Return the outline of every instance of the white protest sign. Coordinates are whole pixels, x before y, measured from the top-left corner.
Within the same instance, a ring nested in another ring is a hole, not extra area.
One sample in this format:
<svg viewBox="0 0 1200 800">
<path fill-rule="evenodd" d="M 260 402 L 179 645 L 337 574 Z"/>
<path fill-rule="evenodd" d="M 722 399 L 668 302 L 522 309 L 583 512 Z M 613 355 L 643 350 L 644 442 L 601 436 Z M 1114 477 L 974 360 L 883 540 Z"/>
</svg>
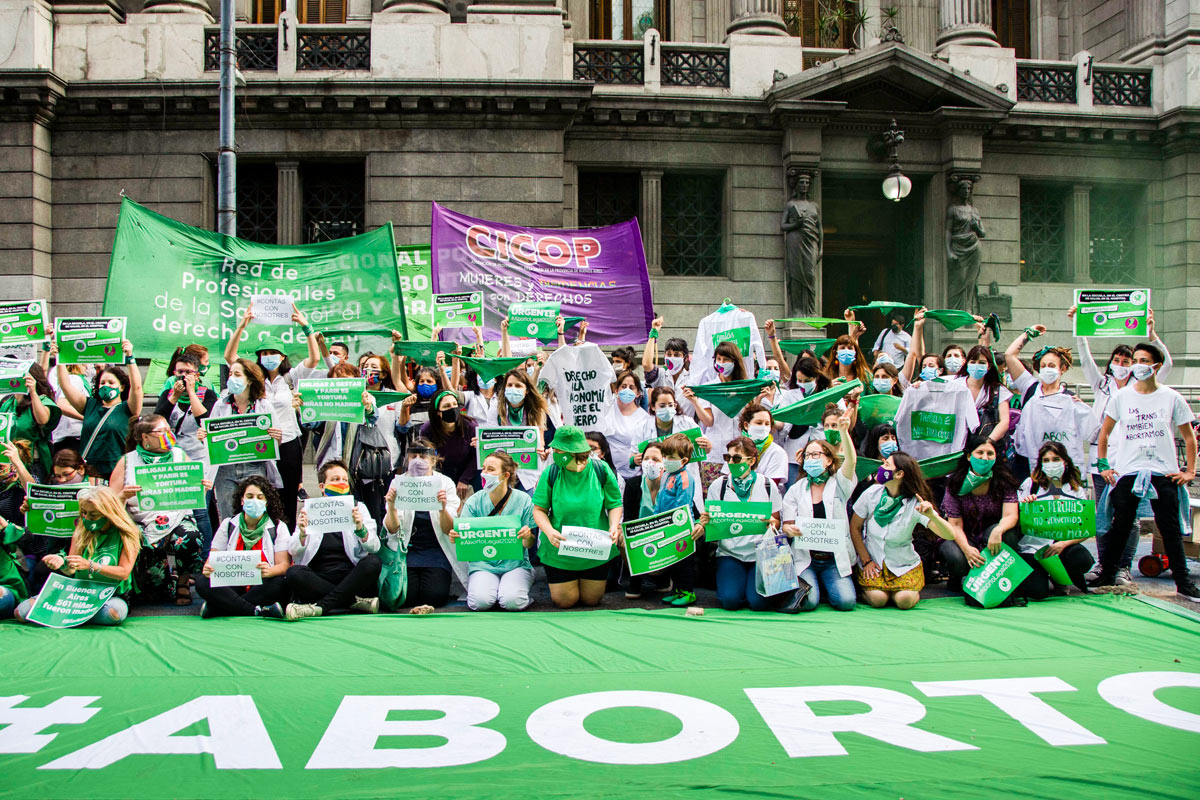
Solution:
<svg viewBox="0 0 1200 800">
<path fill-rule="evenodd" d="M 396 508 L 401 510 L 405 509 L 417 511 L 431 511 L 440 510 L 441 505 L 437 497 L 441 487 L 441 480 L 436 476 L 417 477 L 406 475 L 395 478 L 390 487 L 396 491 L 395 504 Z"/>
<path fill-rule="evenodd" d="M 802 534 L 792 539 L 793 549 L 800 550 L 829 552 L 833 554 L 839 571 L 844 573 L 850 570 L 848 543 L 849 541 L 849 529 L 847 520 L 809 518 L 796 520 L 796 526 Z"/>
<path fill-rule="evenodd" d="M 306 535 L 342 532 L 355 529 L 352 513 L 356 502 L 351 495 L 340 496 L 309 498 L 304 501 L 303 509 L 307 516 Z"/>
<path fill-rule="evenodd" d="M 535 339 L 510 339 L 510 349 L 511 357 L 528 357 L 536 354 L 540 346 L 540 342 Z"/>
<path fill-rule="evenodd" d="M 254 322 L 263 325 L 292 325 L 293 299 L 289 294 L 277 294 L 275 295 L 252 295 L 251 302 L 254 314 Z"/>
<path fill-rule="evenodd" d="M 558 549 L 559 555 L 601 561 L 609 560 L 613 543 L 610 531 L 578 526 L 563 526 L 561 532 L 564 538 Z"/>
<path fill-rule="evenodd" d="M 210 585 L 215 588 L 234 586 L 262 585 L 262 577 L 257 565 L 262 559 L 261 551 L 252 550 L 248 551 L 218 551 L 210 554 L 209 561 L 214 571 L 210 578 Z"/>
</svg>

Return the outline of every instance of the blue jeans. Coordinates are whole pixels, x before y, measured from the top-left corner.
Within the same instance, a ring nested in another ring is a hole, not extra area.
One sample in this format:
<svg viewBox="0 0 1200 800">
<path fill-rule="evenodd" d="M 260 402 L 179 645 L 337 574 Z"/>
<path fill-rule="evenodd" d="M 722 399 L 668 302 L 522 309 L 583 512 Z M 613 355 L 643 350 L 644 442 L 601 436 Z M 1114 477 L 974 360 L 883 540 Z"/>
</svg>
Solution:
<svg viewBox="0 0 1200 800">
<path fill-rule="evenodd" d="M 0 587 L 0 619 L 6 619 L 11 617 L 16 607 L 16 595 L 12 590 L 6 587 Z"/>
<path fill-rule="evenodd" d="M 201 536 L 201 552 L 206 559 L 211 548 L 211 544 L 214 537 L 214 533 L 211 522 L 207 505 L 202 508 L 193 509 L 191 513 Z"/>
<path fill-rule="evenodd" d="M 754 561 L 744 562 L 730 556 L 717 556 L 716 561 L 716 580 L 718 601 L 723 609 L 732 611 L 748 604 L 753 611 L 766 611 L 772 608 L 771 599 L 758 594 L 756 587 L 755 572 L 756 566 Z"/>
<path fill-rule="evenodd" d="M 812 608 L 819 604 L 823 592 L 830 605 L 837 610 L 844 611 L 854 610 L 856 603 L 856 589 L 852 578 L 840 575 L 835 560 L 813 561 L 800 577 L 813 587 L 805 600 L 802 610 L 808 610 L 810 603 Z"/>
</svg>

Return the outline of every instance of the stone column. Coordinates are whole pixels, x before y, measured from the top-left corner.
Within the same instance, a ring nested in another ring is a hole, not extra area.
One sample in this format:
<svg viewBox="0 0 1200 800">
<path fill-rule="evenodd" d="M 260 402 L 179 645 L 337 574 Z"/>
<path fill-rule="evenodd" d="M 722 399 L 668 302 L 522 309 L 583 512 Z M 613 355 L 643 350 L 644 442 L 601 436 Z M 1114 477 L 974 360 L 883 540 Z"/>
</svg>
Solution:
<svg viewBox="0 0 1200 800">
<path fill-rule="evenodd" d="M 727 35 L 736 33 L 779 36 L 788 36 L 787 30 L 781 15 L 781 0 L 730 0 L 731 18 L 726 29 Z"/>
<path fill-rule="evenodd" d="M 662 187 L 663 171 L 643 170 L 641 174 L 640 209 L 639 220 L 648 272 L 655 275 L 662 275 L 661 256 L 662 224 Z"/>
<path fill-rule="evenodd" d="M 388 13 L 434 13 L 447 14 L 447 6 L 444 0 L 385 0 L 382 11 Z"/>
<path fill-rule="evenodd" d="M 1066 219 L 1068 235 L 1068 274 L 1063 277 L 1068 281 L 1090 281 L 1090 197 L 1091 185 L 1077 184 L 1072 187 L 1072 193 L 1066 212 Z"/>
<path fill-rule="evenodd" d="M 372 5 L 370 0 L 350 0 L 347 4 L 346 23 L 352 23 L 369 24 L 372 14 Z"/>
<path fill-rule="evenodd" d="M 201 14 L 212 20 L 214 15 L 207 2 L 203 0 L 146 0 L 142 13 L 188 13 Z"/>
<path fill-rule="evenodd" d="M 991 0 L 940 0 L 939 11 L 939 21 L 936 46 L 938 50 L 948 45 L 960 45 L 990 47 L 998 47 L 999 45 L 992 27 L 991 8 Z"/>
<path fill-rule="evenodd" d="M 80 17 L 99 15 L 107 16 L 117 20 L 124 20 L 125 12 L 119 0 L 52 0 L 51 4 L 56 23 L 61 22 L 84 22 L 96 20 L 86 20 Z"/>
<path fill-rule="evenodd" d="M 277 243 L 281 245 L 295 245 L 303 243 L 302 216 L 302 197 L 298 162 L 294 161 L 276 162 L 277 172 Z"/>
</svg>

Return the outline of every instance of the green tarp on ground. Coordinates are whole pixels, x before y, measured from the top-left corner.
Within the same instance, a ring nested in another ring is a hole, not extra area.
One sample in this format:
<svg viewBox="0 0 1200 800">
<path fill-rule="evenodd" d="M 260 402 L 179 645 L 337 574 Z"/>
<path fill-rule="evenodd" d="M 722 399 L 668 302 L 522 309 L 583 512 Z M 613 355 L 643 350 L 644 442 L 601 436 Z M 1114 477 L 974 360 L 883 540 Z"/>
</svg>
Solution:
<svg viewBox="0 0 1200 800">
<path fill-rule="evenodd" d="M 842 614 L 825 607 L 805 616 L 707 610 L 704 618 L 684 618 L 683 610 L 358 616 L 285 623 L 251 619 L 133 618 L 121 627 L 57 631 L 0 624 L 0 672 L 8 697 L 0 697 L 0 797 L 107 798 L 605 798 L 746 797 L 799 798 L 1056 798 L 1194 798 L 1200 776 L 1200 625 L 1194 615 L 1121 596 L 1054 599 L 1024 608 L 971 609 L 954 599 L 925 600 L 913 611 L 859 609 Z M 992 680 L 1052 688 L 1002 708 L 980 695 L 940 696 L 960 689 L 930 683 Z M 858 732 L 822 732 L 873 708 L 900 728 L 868 727 L 890 742 Z M 15 714 L 57 702 L 66 704 L 47 716 Z M 687 720 L 661 710 L 630 704 L 669 706 Z M 66 705 L 98 709 L 90 719 Z M 131 748 L 172 753 L 122 755 Z M 43 726 L 39 719 L 75 721 Z"/>
</svg>

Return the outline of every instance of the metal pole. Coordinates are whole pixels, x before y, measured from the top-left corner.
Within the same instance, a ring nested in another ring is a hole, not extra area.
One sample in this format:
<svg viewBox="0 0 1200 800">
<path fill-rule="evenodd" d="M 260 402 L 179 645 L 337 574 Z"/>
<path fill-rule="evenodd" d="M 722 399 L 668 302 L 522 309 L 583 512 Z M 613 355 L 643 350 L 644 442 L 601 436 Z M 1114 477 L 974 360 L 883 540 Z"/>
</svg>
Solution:
<svg viewBox="0 0 1200 800">
<path fill-rule="evenodd" d="M 234 0 L 220 0 L 220 57 L 218 183 L 218 232 L 232 236 L 236 235 L 236 152 L 234 127 L 235 121 L 235 71 L 236 61 L 234 9 Z"/>
</svg>

